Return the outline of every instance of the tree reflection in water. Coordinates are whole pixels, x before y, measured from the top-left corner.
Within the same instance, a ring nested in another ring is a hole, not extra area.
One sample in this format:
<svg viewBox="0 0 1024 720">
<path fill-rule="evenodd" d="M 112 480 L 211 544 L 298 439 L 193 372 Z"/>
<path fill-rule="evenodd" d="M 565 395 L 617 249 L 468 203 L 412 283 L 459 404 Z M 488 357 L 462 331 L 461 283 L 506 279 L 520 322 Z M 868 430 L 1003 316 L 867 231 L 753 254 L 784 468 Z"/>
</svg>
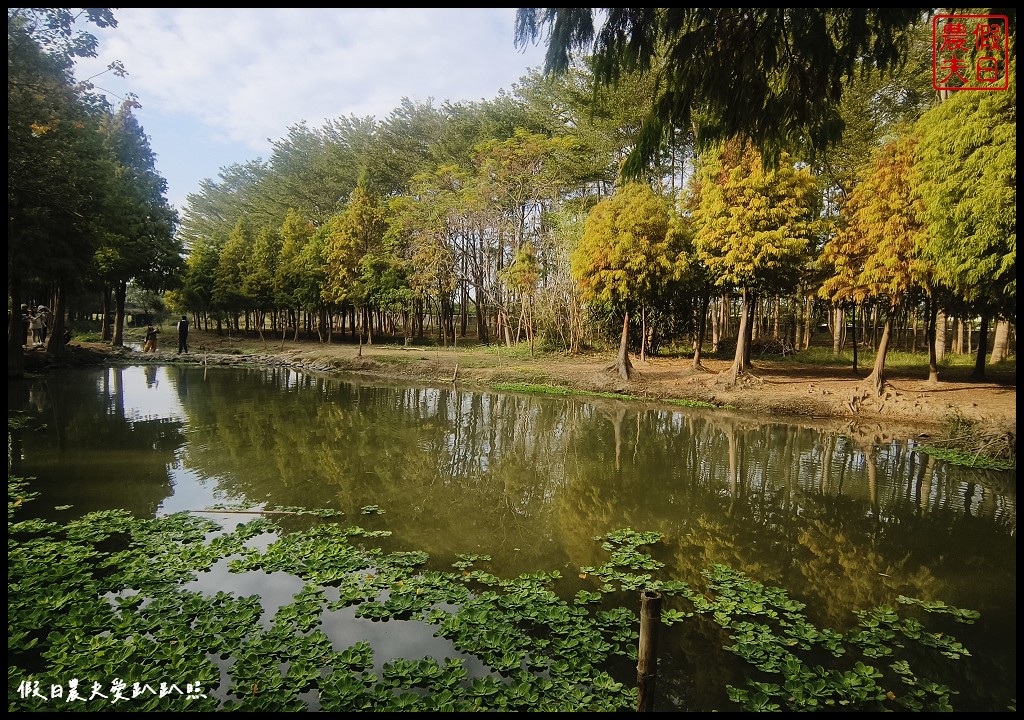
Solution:
<svg viewBox="0 0 1024 720">
<path fill-rule="evenodd" d="M 605 562 L 593 537 L 626 526 L 665 537 L 655 552 L 667 575 L 700 587 L 700 572 L 716 563 L 735 568 L 764 584 L 777 585 L 808 606 L 809 617 L 819 625 L 849 630 L 858 611 L 893 602 L 898 595 L 942 601 L 983 614 L 971 637 L 958 633 L 975 655 L 964 667 L 981 692 L 1015 680 L 1015 486 L 1011 474 L 958 468 L 921 453 L 913 440 L 887 436 L 882 429 L 787 423 L 733 413 L 608 400 L 459 390 L 452 387 L 400 386 L 318 376 L 286 369 L 159 367 L 155 379 L 140 367 L 71 370 L 10 384 L 9 409 L 35 415 L 46 429 L 11 434 L 10 473 L 34 478 L 40 506 L 74 505 L 71 514 L 121 506 L 144 518 L 215 499 L 248 507 L 333 508 L 364 528 L 392 530 L 394 548 L 425 550 L 436 568 L 448 568 L 459 553 L 487 553 L 497 576 L 513 576 L 538 570 L 561 570 L 567 594 L 589 586 L 576 569 Z M 717 641 L 688 627 L 663 646 L 666 661 L 692 675 L 660 680 L 666 691 L 690 695 L 703 672 L 716 675 L 705 681 L 720 689 L 729 671 L 704 665 L 701 655 Z M 380 506 L 381 515 L 363 515 L 362 507 Z"/>
</svg>

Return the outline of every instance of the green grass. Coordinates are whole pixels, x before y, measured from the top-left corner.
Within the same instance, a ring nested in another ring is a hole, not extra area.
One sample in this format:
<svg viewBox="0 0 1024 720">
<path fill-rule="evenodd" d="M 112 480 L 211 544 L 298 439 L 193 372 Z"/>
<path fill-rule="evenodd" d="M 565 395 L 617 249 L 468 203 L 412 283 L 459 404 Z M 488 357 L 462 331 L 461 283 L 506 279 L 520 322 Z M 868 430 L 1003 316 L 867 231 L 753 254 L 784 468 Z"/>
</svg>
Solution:
<svg viewBox="0 0 1024 720">
<path fill-rule="evenodd" d="M 610 392 L 588 391 L 543 384 L 517 383 L 492 383 L 491 388 L 501 391 L 561 396 L 578 396 L 630 400 L 642 400 L 649 401 L 653 399 L 627 394 Z M 701 408 L 718 408 L 729 407 L 701 401 L 680 399 L 660 399 L 657 401 L 679 406 Z"/>
<path fill-rule="evenodd" d="M 378 354 L 372 355 L 372 359 L 383 364 L 396 365 L 407 365 L 418 362 L 418 358 L 412 356 L 402 355 Z"/>
</svg>

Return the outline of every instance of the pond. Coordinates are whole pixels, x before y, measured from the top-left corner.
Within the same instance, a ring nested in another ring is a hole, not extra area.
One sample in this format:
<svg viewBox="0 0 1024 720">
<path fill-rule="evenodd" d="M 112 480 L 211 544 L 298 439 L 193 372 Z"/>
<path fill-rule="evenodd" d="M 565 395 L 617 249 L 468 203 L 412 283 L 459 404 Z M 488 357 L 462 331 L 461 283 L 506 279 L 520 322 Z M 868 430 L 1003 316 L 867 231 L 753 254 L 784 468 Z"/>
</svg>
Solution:
<svg viewBox="0 0 1024 720">
<path fill-rule="evenodd" d="M 242 518 L 223 509 L 331 508 L 362 528 L 392 531 L 382 545 L 428 553 L 431 568 L 449 568 L 465 553 L 489 555 L 488 571 L 500 577 L 558 570 L 565 597 L 591 586 L 579 568 L 601 565 L 607 558 L 596 537 L 624 527 L 663 535 L 655 553 L 665 576 L 701 586 L 701 572 L 715 564 L 727 565 L 804 603 L 814 624 L 845 632 L 856 625 L 856 612 L 895 602 L 902 595 L 979 611 L 980 621 L 954 630 L 973 656 L 962 661 L 963 693 L 953 702 L 956 710 L 1003 710 L 1016 692 L 1016 499 L 1014 474 L 962 468 L 929 457 L 916 439 L 748 416 L 741 413 L 596 398 L 546 396 L 395 384 L 274 368 L 269 369 L 149 365 L 107 368 L 77 368 L 9 383 L 9 413 L 29 413 L 45 423 L 39 430 L 9 433 L 9 474 L 33 479 L 34 514 L 60 521 L 98 510 L 121 508 L 146 519 L 189 510 L 231 525 Z M 657 710 L 733 710 L 724 685 L 741 683 L 742 668 L 722 650 L 720 639 L 674 626 L 660 637 Z M 407 659 L 439 652 L 429 627 L 355 627 L 340 622 L 330 630 L 348 644 L 362 635 Z M 218 572 L 207 573 L 195 586 L 205 592 L 258 592 L 268 606 L 286 602 L 303 583 Z"/>
</svg>

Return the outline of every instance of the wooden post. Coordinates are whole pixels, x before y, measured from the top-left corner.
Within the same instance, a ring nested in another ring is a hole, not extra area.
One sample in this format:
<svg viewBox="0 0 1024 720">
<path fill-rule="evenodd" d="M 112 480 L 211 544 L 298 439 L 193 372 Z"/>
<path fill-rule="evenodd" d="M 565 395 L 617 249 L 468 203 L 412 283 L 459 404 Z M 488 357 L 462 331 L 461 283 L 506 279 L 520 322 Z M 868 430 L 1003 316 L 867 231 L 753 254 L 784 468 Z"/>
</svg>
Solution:
<svg viewBox="0 0 1024 720">
<path fill-rule="evenodd" d="M 637 671 L 638 699 L 637 712 L 651 712 L 653 707 L 657 674 L 657 636 L 660 617 L 661 594 L 655 591 L 643 590 L 641 594 L 640 630 Z"/>
</svg>

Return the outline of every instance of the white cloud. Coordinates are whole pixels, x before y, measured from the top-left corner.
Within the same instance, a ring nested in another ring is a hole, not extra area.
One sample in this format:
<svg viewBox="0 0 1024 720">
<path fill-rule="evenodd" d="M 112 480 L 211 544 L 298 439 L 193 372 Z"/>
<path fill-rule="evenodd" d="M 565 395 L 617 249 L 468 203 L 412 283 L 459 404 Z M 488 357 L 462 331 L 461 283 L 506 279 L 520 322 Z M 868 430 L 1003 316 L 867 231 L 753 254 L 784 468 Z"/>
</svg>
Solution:
<svg viewBox="0 0 1024 720">
<path fill-rule="evenodd" d="M 495 98 L 502 89 L 508 91 L 531 68 L 542 64 L 544 48 L 532 46 L 524 53 L 513 46 L 515 8 L 432 9 L 428 8 L 334 9 L 115 8 L 118 27 L 107 31 L 92 30 L 100 40 L 100 57 L 79 63 L 79 78 L 99 72 L 113 59 L 123 62 L 130 76 L 123 81 L 103 74 L 95 83 L 117 94 L 135 93 L 143 107 L 137 114 L 158 156 L 158 168 L 169 182 L 171 203 L 181 206 L 186 193 L 197 191 L 202 178 L 216 179 L 220 167 L 269 155 L 269 141 L 285 137 L 288 128 L 304 120 L 315 128 L 330 119 L 348 115 L 385 117 L 407 97 L 417 102 L 472 101 Z"/>
</svg>

